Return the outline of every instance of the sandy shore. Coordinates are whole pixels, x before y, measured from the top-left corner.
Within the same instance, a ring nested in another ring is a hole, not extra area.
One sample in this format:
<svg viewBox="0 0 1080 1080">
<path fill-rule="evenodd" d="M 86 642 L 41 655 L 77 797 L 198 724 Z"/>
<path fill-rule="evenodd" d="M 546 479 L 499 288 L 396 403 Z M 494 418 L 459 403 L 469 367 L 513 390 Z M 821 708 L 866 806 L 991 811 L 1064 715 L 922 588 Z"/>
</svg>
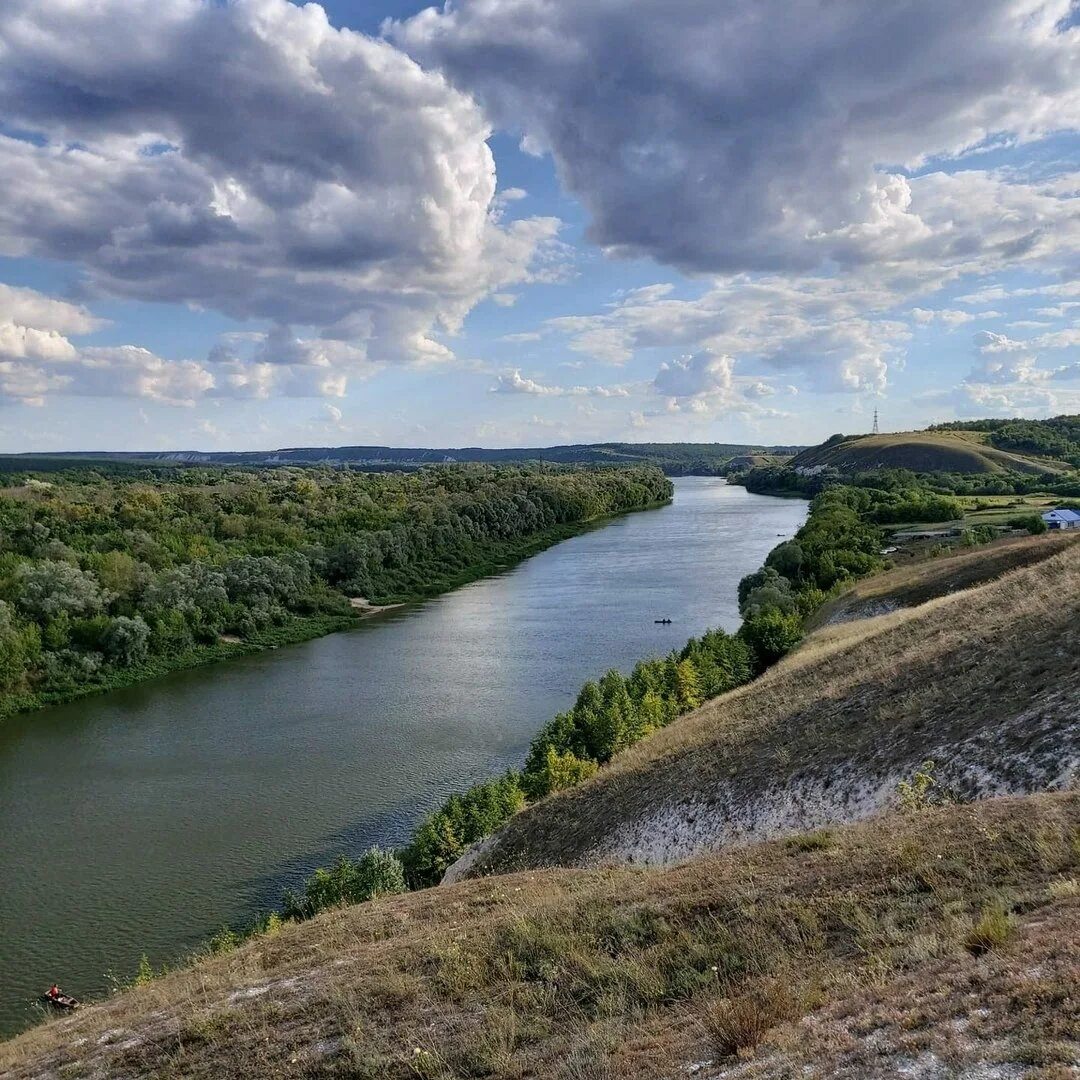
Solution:
<svg viewBox="0 0 1080 1080">
<path fill-rule="evenodd" d="M 349 599 L 350 606 L 362 616 L 367 617 L 398 608 L 405 605 L 399 603 L 384 605 L 377 605 L 373 604 L 365 598 L 361 597 L 353 597 Z"/>
</svg>

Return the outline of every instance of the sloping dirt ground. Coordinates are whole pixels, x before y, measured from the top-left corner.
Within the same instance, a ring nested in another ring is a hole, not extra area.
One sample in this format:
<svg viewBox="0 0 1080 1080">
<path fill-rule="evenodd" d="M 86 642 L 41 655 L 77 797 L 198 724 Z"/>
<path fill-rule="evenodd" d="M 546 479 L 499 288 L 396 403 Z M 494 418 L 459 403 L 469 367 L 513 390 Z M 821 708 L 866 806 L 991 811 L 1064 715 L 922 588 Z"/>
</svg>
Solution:
<svg viewBox="0 0 1080 1080">
<path fill-rule="evenodd" d="M 1080 867 L 1080 793 L 918 809 L 870 823 L 740 849 L 662 870 L 551 871 L 475 881 L 342 909 L 214 956 L 0 1045 L 0 1073 L 10 1078 L 352 1078 L 389 1080 L 550 1077 L 563 1080 L 705 1076 L 963 1076 L 971 1080 L 1024 1075 L 1063 1080 L 1077 1064 L 1076 942 Z"/>
</svg>

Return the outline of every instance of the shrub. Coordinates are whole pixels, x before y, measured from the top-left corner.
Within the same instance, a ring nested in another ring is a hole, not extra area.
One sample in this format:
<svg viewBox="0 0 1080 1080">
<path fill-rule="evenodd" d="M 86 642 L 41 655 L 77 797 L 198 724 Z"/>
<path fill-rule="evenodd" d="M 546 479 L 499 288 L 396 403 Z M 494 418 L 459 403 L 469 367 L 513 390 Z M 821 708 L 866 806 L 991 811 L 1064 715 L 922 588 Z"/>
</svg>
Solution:
<svg viewBox="0 0 1080 1080">
<path fill-rule="evenodd" d="M 788 987 L 777 979 L 759 985 L 746 994 L 736 998 L 722 1000 L 710 1009 L 706 1018 L 706 1027 L 712 1039 L 715 1053 L 720 1057 L 729 1057 L 758 1046 L 770 1030 L 786 1020 L 794 1019 L 799 1011 L 797 1000 Z"/>
<path fill-rule="evenodd" d="M 535 800 L 553 792 L 560 791 L 580 783 L 594 775 L 598 769 L 597 762 L 579 758 L 570 751 L 559 753 L 554 747 L 549 745 L 546 750 L 543 767 L 528 774 L 523 778 L 529 798 Z"/>
<path fill-rule="evenodd" d="M 97 582 L 92 576 L 67 562 L 43 560 L 35 564 L 24 563 L 16 570 L 14 587 L 18 605 L 25 614 L 41 622 L 62 615 L 71 617 L 94 614 L 102 608 L 105 599 Z"/>
<path fill-rule="evenodd" d="M 284 896 L 285 917 L 298 920 L 309 918 L 322 911 L 346 904 L 355 904 L 380 896 L 400 893 L 406 890 L 404 870 L 401 861 L 395 854 L 373 846 L 355 862 L 343 854 L 331 868 L 319 868 L 305 883 L 303 897 L 289 891 Z"/>
<path fill-rule="evenodd" d="M 739 632 L 741 636 L 752 649 L 757 661 L 757 670 L 763 670 L 777 661 L 791 650 L 802 639 L 802 624 L 798 616 L 793 614 L 784 614 L 778 611 L 770 611 L 746 620 Z"/>
<path fill-rule="evenodd" d="M 911 781 L 901 780 L 896 787 L 902 810 L 906 812 L 916 812 L 933 805 L 933 789 L 938 785 L 934 775 L 935 764 L 934 760 L 927 760 L 916 771 Z"/>
<path fill-rule="evenodd" d="M 1013 516 L 1008 519 L 1007 524 L 1010 528 L 1027 531 L 1030 535 L 1038 535 L 1047 532 L 1048 528 L 1047 524 L 1039 514 L 1025 514 Z"/>
<path fill-rule="evenodd" d="M 100 647 L 108 659 L 122 666 L 131 666 L 146 659 L 150 635 L 150 628 L 140 616 L 133 617 L 119 616 L 109 621 L 100 638 Z"/>
</svg>

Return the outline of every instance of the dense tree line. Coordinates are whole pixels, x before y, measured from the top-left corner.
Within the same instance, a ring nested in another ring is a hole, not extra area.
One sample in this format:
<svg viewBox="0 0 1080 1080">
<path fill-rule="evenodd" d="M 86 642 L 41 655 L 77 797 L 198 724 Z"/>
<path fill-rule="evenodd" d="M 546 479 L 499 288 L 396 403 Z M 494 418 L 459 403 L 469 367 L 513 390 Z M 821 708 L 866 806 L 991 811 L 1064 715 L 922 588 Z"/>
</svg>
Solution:
<svg viewBox="0 0 1080 1080">
<path fill-rule="evenodd" d="M 11 711 L 176 667 L 245 643 L 303 637 L 347 624 L 355 615 L 349 598 L 388 602 L 431 594 L 489 569 L 594 518 L 648 506 L 670 498 L 671 483 L 654 467 L 576 469 L 470 465 L 434 467 L 411 473 L 372 474 L 332 469 L 171 469 L 99 472 L 82 468 L 47 475 L 9 475 L 0 493 L 0 711 Z"/>
<path fill-rule="evenodd" d="M 891 511 L 883 504 L 879 509 L 879 524 L 900 523 L 904 521 L 929 522 L 951 520 L 960 515 L 952 513 L 954 505 L 946 502 L 934 503 L 930 496 L 1023 495 L 1037 493 L 1055 494 L 1067 499 L 1080 497 L 1080 472 L 1035 474 L 1029 472 L 1007 471 L 996 473 L 954 473 L 946 472 L 918 473 L 904 469 L 875 469 L 852 474 L 827 467 L 808 476 L 782 464 L 753 469 L 738 478 L 749 490 L 757 493 L 813 496 L 829 487 L 846 485 L 890 492 L 892 498 L 906 507 Z M 903 512 L 907 516 L 891 516 Z"/>
<path fill-rule="evenodd" d="M 181 456 L 205 465 L 258 466 L 337 464 L 369 470 L 406 470 L 446 462 L 495 464 L 552 463 L 567 465 L 656 465 L 668 475 L 721 475 L 733 458 L 760 453 L 795 454 L 805 447 L 793 446 L 770 446 L 718 443 L 608 443 L 559 445 L 541 448 L 411 448 L 370 445 L 356 446 L 290 448 L 273 451 L 199 453 Z M 32 468 L 41 471 L 80 467 L 109 469 L 121 473 L 148 467 L 181 468 L 172 455 L 150 453 L 98 455 L 89 454 L 22 457 L 0 455 L 0 471 Z"/>
<path fill-rule="evenodd" d="M 990 444 L 1002 450 L 1048 457 L 1067 462 L 1080 469 L 1080 415 L 1062 415 L 1045 420 L 989 419 L 973 421 L 961 421 L 937 425 L 930 430 L 971 430 L 988 432 Z"/>
</svg>

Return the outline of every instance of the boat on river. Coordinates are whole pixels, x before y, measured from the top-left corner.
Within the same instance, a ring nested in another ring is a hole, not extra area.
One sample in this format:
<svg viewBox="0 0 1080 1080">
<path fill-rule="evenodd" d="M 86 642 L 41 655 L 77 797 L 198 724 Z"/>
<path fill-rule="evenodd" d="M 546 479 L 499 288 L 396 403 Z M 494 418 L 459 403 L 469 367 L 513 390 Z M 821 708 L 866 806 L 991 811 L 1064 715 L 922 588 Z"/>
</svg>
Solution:
<svg viewBox="0 0 1080 1080">
<path fill-rule="evenodd" d="M 72 996 L 61 992 L 55 995 L 46 992 L 39 1000 L 46 1006 L 61 1012 L 66 1012 L 73 1011 L 81 1006 L 82 1003 L 76 998 Z"/>
</svg>

